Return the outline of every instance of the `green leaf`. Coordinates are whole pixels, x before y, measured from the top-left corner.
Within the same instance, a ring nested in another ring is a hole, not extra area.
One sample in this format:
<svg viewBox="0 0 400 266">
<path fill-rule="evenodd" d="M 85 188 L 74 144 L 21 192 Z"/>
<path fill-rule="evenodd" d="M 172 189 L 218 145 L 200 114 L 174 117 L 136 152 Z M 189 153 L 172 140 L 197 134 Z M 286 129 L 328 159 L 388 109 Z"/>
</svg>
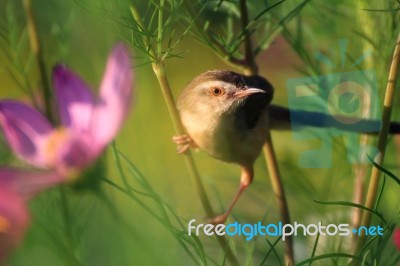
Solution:
<svg viewBox="0 0 400 266">
<path fill-rule="evenodd" d="M 314 202 L 325 205 L 337 205 L 353 207 L 362 209 L 370 212 L 375 215 L 386 225 L 387 223 L 383 216 L 381 214 L 374 210 L 368 208 L 362 205 L 350 202 L 342 201 L 338 201 L 326 202 L 314 200 Z"/>
<path fill-rule="evenodd" d="M 382 166 L 378 164 L 368 155 L 368 158 L 373 165 L 381 171 L 383 172 L 390 177 L 400 186 L 400 179 L 393 173 L 388 170 Z"/>
<path fill-rule="evenodd" d="M 330 258 L 334 259 L 339 258 L 348 258 L 357 259 L 359 258 L 355 256 L 350 254 L 344 253 L 328 253 L 330 254 L 325 254 L 313 257 L 305 260 L 295 265 L 298 266 L 305 265 L 312 262 L 324 259 L 328 259 Z"/>
</svg>

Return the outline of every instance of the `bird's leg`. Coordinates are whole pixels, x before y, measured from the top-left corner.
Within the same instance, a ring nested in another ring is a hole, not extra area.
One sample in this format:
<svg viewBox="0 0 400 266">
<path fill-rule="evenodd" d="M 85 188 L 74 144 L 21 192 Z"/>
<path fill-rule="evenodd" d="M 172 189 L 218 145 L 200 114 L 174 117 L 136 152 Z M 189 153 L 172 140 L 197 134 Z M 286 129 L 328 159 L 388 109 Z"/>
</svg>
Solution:
<svg viewBox="0 0 400 266">
<path fill-rule="evenodd" d="M 224 223 L 234 207 L 244 190 L 252 183 L 253 179 L 253 167 L 251 166 L 242 166 L 241 178 L 240 183 L 239 189 L 231 203 L 226 211 L 222 214 L 210 219 L 208 219 L 209 222 L 213 224 L 220 224 Z"/>
<path fill-rule="evenodd" d="M 191 148 L 197 148 L 197 146 L 190 136 L 188 135 L 179 135 L 177 136 L 173 136 L 172 140 L 177 144 L 177 152 L 178 154 L 182 154 L 186 152 Z"/>
</svg>

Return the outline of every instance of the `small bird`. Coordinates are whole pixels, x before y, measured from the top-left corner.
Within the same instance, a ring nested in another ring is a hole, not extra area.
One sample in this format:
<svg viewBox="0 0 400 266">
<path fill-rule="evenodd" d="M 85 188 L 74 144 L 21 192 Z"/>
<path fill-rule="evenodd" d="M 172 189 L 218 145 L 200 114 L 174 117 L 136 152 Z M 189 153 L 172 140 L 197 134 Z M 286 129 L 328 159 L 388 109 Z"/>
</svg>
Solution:
<svg viewBox="0 0 400 266">
<path fill-rule="evenodd" d="M 378 121 L 361 120 L 357 123 L 357 127 L 339 123 L 340 119 L 334 119 L 330 116 L 322 113 L 297 110 L 290 111 L 286 108 L 270 104 L 274 93 L 272 85 L 264 78 L 258 75 L 246 76 L 228 70 L 212 70 L 201 74 L 193 79 L 184 89 L 178 97 L 177 105 L 183 125 L 189 135 L 173 136 L 173 140 L 178 146 L 178 153 L 184 153 L 190 148 L 200 148 L 216 159 L 226 162 L 238 164 L 241 168 L 241 176 L 239 189 L 225 213 L 211 219 L 210 222 L 215 224 L 224 223 L 242 193 L 252 182 L 254 174 L 253 165 L 261 150 L 266 140 L 269 129 L 291 129 L 291 118 L 296 119 L 296 123 L 303 126 L 324 127 L 334 127 L 351 131 L 364 132 L 363 128 L 367 128 Z M 392 123 L 390 127 L 390 133 L 400 133 L 400 124 Z"/>
</svg>

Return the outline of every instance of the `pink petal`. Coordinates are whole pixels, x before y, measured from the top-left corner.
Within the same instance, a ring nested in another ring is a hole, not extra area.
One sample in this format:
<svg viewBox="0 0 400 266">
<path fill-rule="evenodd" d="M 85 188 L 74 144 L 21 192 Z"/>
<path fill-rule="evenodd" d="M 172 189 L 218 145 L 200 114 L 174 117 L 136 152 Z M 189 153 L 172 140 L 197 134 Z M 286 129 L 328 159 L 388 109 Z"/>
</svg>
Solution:
<svg viewBox="0 0 400 266">
<path fill-rule="evenodd" d="M 400 251 L 400 228 L 398 228 L 394 230 L 393 235 L 393 241 L 398 250 Z"/>
<path fill-rule="evenodd" d="M 44 190 L 61 183 L 67 179 L 62 175 L 58 174 L 52 171 L 41 171 L 29 172 L 22 170 L 10 168 L 0 168 L 0 187 L 6 187 L 13 190 L 24 199 L 28 200 Z"/>
<path fill-rule="evenodd" d="M 132 86 L 133 78 L 131 62 L 127 49 L 121 44 L 115 47 L 108 59 L 106 68 L 101 85 L 100 92 L 100 97 L 99 101 L 96 105 L 93 115 L 92 126 L 92 133 L 95 138 L 96 145 L 101 149 L 114 138 L 121 127 L 128 114 L 132 100 Z"/>
<path fill-rule="evenodd" d="M 0 262 L 6 258 L 17 246 L 21 244 L 22 240 L 29 225 L 30 219 L 28 211 L 24 199 L 12 190 L 11 190 L 6 187 L 0 187 Z"/>
<path fill-rule="evenodd" d="M 65 66 L 59 65 L 54 68 L 53 75 L 53 80 L 55 89 L 55 93 L 60 113 L 62 124 L 67 127 L 75 131 L 79 134 L 79 132 L 88 130 L 90 123 L 94 101 L 91 92 L 89 88 L 76 74 L 69 70 Z"/>
<path fill-rule="evenodd" d="M 24 236 L 30 220 L 29 214 L 26 205 L 26 201 L 30 199 L 38 193 L 52 186 L 63 182 L 65 178 L 52 172 L 28 172 L 20 170 L 8 168 L 0 168 L 0 262 L 8 256 L 21 242 Z"/>
<path fill-rule="evenodd" d="M 0 126 L 1 126 L 5 137 L 12 150 L 23 159 L 39 167 L 42 167 L 46 165 L 46 158 L 44 155 L 44 143 L 47 137 L 52 130 L 50 123 L 46 120 L 44 116 L 30 106 L 11 100 L 0 101 Z"/>
</svg>

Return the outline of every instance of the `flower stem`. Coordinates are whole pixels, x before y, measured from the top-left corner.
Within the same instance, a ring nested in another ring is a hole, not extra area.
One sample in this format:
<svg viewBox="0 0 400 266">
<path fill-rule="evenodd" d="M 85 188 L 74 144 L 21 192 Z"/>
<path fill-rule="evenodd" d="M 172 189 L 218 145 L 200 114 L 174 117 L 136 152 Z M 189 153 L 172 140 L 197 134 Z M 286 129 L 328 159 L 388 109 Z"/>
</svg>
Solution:
<svg viewBox="0 0 400 266">
<path fill-rule="evenodd" d="M 27 26 L 29 35 L 29 39 L 31 50 L 34 55 L 39 70 L 40 80 L 42 87 L 42 91 L 44 103 L 44 111 L 46 115 L 50 120 L 50 121 L 54 122 L 55 120 L 52 113 L 52 94 L 50 89 L 48 77 L 46 69 L 45 62 L 42 51 L 42 47 L 40 41 L 38 37 L 37 29 L 34 14 L 32 7 L 31 0 L 23 0 L 23 4 L 26 17 L 27 21 Z"/>
<path fill-rule="evenodd" d="M 290 215 L 284 189 L 281 178 L 277 159 L 270 132 L 268 132 L 266 141 L 263 150 L 270 177 L 273 190 L 279 205 L 282 223 L 286 224 L 290 224 Z M 240 4 L 242 27 L 245 32 L 245 60 L 247 67 L 244 71 L 246 75 L 258 75 L 258 69 L 253 51 L 250 33 L 246 29 L 248 23 L 248 12 L 246 2 L 246 0 L 240 0 Z M 294 265 L 293 239 L 290 235 L 284 243 L 285 251 L 285 265 Z"/>
<path fill-rule="evenodd" d="M 378 153 L 375 158 L 375 162 L 379 165 L 383 164 L 386 147 L 386 144 L 388 136 L 389 128 L 395 88 L 398 75 L 399 64 L 400 58 L 400 33 L 399 33 L 396 44 L 389 72 L 388 80 L 385 94 L 383 111 L 382 116 L 382 126 L 378 138 Z M 376 201 L 377 193 L 379 185 L 381 171 L 377 167 L 373 166 L 365 204 L 365 208 L 373 209 Z M 368 227 L 371 221 L 371 212 L 363 212 L 362 223 L 363 226 Z M 357 243 L 356 253 L 360 251 L 365 240 L 366 236 L 359 236 Z"/>
<path fill-rule="evenodd" d="M 75 247 L 72 229 L 71 224 L 70 212 L 69 205 L 66 193 L 66 188 L 62 186 L 59 189 L 60 202 L 61 206 L 61 211 L 62 219 L 64 223 L 65 236 L 66 236 L 67 243 L 67 247 L 69 251 L 70 255 L 69 257 L 70 259 L 70 265 L 75 265 L 79 266 L 80 264 L 79 260 L 75 257 L 74 247 Z"/>
<path fill-rule="evenodd" d="M 55 118 L 52 112 L 52 95 L 49 84 L 44 57 L 42 52 L 40 40 L 38 36 L 35 18 L 32 6 L 31 0 L 23 0 L 23 6 L 27 21 L 27 26 L 29 35 L 29 39 L 31 50 L 34 55 L 39 70 L 40 80 L 42 87 L 42 91 L 44 103 L 44 112 L 47 117 L 51 122 L 55 123 Z M 59 190 L 61 207 L 62 220 L 63 219 L 65 230 L 65 235 L 67 239 L 67 247 L 71 255 L 69 265 L 80 265 L 79 260 L 75 257 L 74 250 L 74 245 L 73 234 L 71 226 L 70 212 L 67 198 L 65 188 L 60 186 Z M 32 99 L 33 101 L 36 99 Z"/>
</svg>

